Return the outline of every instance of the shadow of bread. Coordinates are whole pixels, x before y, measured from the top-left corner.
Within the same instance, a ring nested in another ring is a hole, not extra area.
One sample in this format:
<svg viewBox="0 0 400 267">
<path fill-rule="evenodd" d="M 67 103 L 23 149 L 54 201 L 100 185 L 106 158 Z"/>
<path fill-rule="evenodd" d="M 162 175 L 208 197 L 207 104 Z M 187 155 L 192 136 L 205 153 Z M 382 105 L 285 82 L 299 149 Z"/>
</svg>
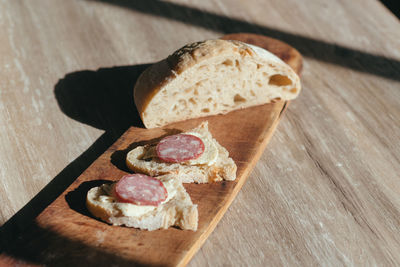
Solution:
<svg viewBox="0 0 400 267">
<path fill-rule="evenodd" d="M 64 78 L 59 80 L 54 89 L 54 93 L 60 108 L 68 117 L 96 128 L 111 131 L 120 136 L 129 126 L 143 127 L 139 114 L 134 104 L 133 95 L 133 88 L 139 76 L 150 64 L 141 64 L 143 65 L 125 66 L 106 68 L 102 68 L 96 71 L 91 71 L 85 70 L 67 74 Z"/>
</svg>

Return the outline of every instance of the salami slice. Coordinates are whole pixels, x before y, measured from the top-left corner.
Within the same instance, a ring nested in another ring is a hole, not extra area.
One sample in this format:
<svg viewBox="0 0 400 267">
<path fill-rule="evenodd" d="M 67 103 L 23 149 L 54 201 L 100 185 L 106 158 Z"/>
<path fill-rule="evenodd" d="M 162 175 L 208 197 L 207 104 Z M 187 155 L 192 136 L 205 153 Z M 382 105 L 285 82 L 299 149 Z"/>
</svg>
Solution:
<svg viewBox="0 0 400 267">
<path fill-rule="evenodd" d="M 176 134 L 164 138 L 157 144 L 156 151 L 158 157 L 163 161 L 176 163 L 196 159 L 204 152 L 205 148 L 203 141 L 198 137 L 193 135 L 187 134 Z"/>
<path fill-rule="evenodd" d="M 131 203 L 137 205 L 146 205 L 157 206 L 168 197 L 168 193 L 162 182 L 152 177 L 146 175 L 140 174 L 124 175 L 117 183 L 115 187 L 115 193 L 119 201 Z"/>
</svg>

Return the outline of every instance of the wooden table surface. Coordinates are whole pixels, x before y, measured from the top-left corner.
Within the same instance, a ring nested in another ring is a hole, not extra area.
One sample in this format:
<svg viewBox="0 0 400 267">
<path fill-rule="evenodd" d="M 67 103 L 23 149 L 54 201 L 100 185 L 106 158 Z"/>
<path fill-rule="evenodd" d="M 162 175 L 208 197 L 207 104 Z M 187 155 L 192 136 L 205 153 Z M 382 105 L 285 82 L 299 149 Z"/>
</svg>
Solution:
<svg viewBox="0 0 400 267">
<path fill-rule="evenodd" d="M 312 265 L 335 266 L 372 265 L 389 266 L 400 265 L 400 21 L 377 0 L 337 1 L 288 0 L 258 1 L 200 1 L 58 0 L 29 1 L 17 0 L 0 0 L 0 208 L 1 240 L 5 248 L 27 224 L 62 192 L 135 121 L 131 89 L 138 75 L 149 64 L 161 59 L 186 43 L 211 38 L 234 32 L 254 32 L 280 39 L 297 48 L 304 55 L 303 90 L 299 98 L 291 103 L 274 136 L 243 188 L 213 233 L 190 262 L 188 266 L 271 266 Z"/>
</svg>

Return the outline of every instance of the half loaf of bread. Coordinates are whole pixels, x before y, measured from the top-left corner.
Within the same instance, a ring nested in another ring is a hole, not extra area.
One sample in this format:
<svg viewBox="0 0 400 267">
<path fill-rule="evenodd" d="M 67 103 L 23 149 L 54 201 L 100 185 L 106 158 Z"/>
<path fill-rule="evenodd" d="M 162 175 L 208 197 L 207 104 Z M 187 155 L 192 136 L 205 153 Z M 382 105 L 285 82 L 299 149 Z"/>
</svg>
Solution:
<svg viewBox="0 0 400 267">
<path fill-rule="evenodd" d="M 139 113 L 146 128 L 152 128 L 187 119 L 224 113 L 234 110 L 267 103 L 278 100 L 290 100 L 296 98 L 301 89 L 300 79 L 293 69 L 273 54 L 264 49 L 238 41 L 222 40 L 217 39 L 200 42 L 187 45 L 178 50 L 167 58 L 151 66 L 142 73 L 137 82 L 134 89 L 134 100 Z"/>
</svg>

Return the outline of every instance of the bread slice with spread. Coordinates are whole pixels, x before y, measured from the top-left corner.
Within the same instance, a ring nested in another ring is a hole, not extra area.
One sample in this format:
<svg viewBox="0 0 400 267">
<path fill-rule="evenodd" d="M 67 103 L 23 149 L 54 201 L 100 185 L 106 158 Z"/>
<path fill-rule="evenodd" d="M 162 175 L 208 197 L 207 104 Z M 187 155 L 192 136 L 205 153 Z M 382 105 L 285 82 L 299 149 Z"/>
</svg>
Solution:
<svg viewBox="0 0 400 267">
<path fill-rule="evenodd" d="M 119 184 L 124 179 L 128 179 L 138 175 L 134 174 L 123 177 L 119 182 L 103 185 L 90 189 L 87 195 L 86 205 L 91 214 L 100 219 L 110 224 L 131 227 L 148 230 L 166 229 L 171 226 L 175 226 L 185 230 L 191 230 L 196 231 L 198 223 L 198 214 L 197 205 L 193 204 L 181 181 L 173 175 L 164 175 L 156 178 L 162 183 L 155 189 L 149 188 L 143 188 L 143 182 L 136 182 L 136 184 Z M 130 193 L 136 193 L 141 197 L 141 201 L 130 201 L 129 196 Z M 157 188 L 161 188 L 161 192 L 165 193 L 165 199 L 160 199 L 157 195 Z M 124 194 L 116 191 L 118 184 L 120 189 L 125 191 L 128 195 L 121 199 Z M 154 181 L 153 177 L 146 177 L 149 179 Z"/>
<path fill-rule="evenodd" d="M 151 66 L 143 72 L 137 81 L 134 88 L 134 100 L 142 120 L 146 128 L 160 127 L 173 122 L 210 115 L 223 114 L 234 110 L 268 103 L 279 100 L 290 100 L 296 98 L 301 89 L 300 79 L 293 69 L 273 54 L 262 48 L 237 41 L 221 40 L 208 40 L 187 45 L 178 50 L 167 58 Z"/>
<path fill-rule="evenodd" d="M 195 159 L 179 162 L 167 162 L 161 159 L 157 153 L 157 144 L 150 144 L 143 146 L 136 147 L 127 154 L 126 162 L 129 169 L 135 172 L 142 173 L 153 176 L 156 176 L 169 173 L 173 173 L 179 176 L 183 183 L 207 183 L 225 180 L 231 181 L 236 179 L 236 173 L 237 167 L 233 160 L 229 156 L 229 152 L 214 139 L 208 129 L 208 122 L 203 122 L 197 127 L 182 134 L 196 136 L 204 143 L 204 151 Z"/>
</svg>

